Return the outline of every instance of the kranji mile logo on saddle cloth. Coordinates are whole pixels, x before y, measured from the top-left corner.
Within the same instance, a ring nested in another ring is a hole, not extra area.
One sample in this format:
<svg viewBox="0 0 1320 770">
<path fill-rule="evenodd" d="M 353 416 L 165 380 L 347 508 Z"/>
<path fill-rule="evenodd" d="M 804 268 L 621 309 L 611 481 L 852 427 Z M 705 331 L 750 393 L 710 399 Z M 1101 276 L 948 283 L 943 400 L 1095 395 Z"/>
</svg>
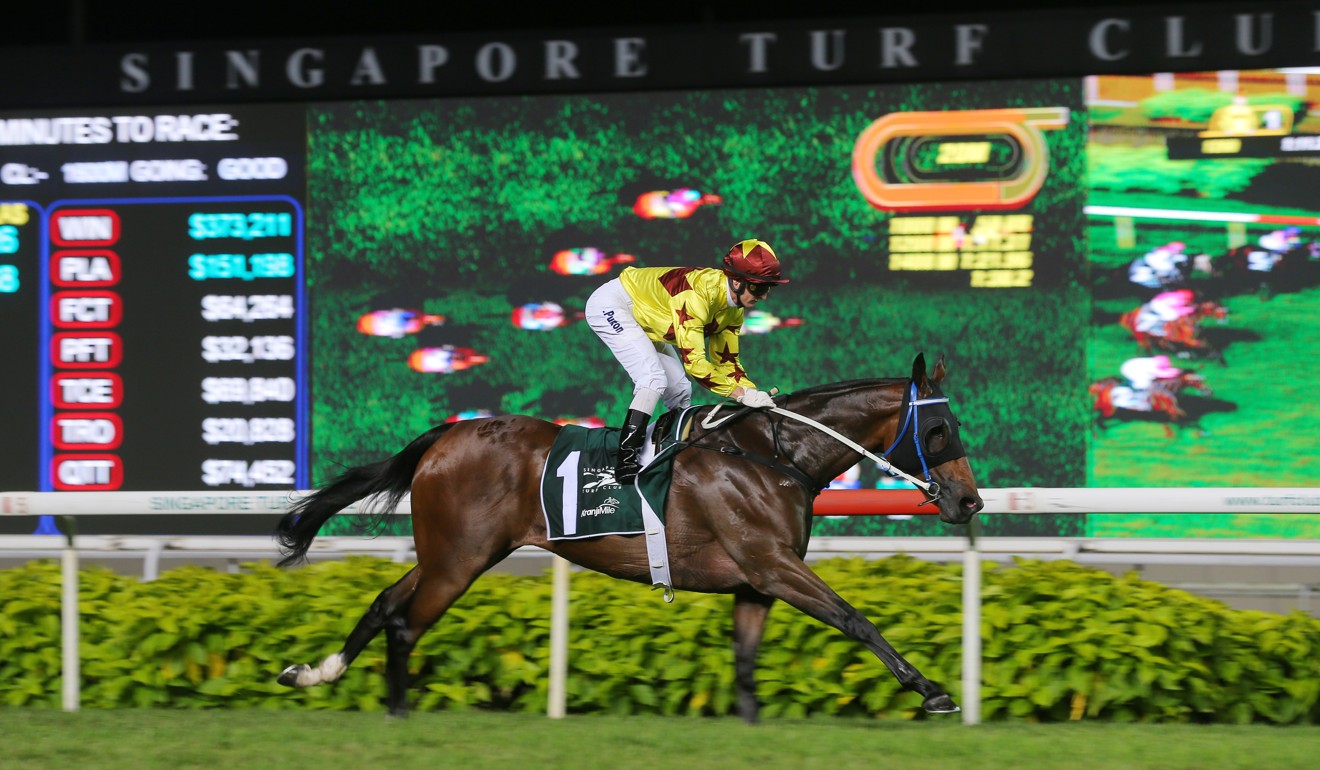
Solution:
<svg viewBox="0 0 1320 770">
<path fill-rule="evenodd" d="M 664 507 L 672 471 L 672 461 L 678 449 L 678 438 L 690 422 L 691 408 L 677 417 L 661 439 L 659 451 L 649 434 L 642 456 L 643 468 L 634 485 L 620 485 L 613 479 L 620 431 L 616 428 L 588 428 L 572 425 L 563 427 L 552 446 L 542 473 L 540 492 L 549 540 L 579 539 L 607 535 L 646 534 L 653 584 L 669 587 L 668 561 L 664 538 Z"/>
</svg>

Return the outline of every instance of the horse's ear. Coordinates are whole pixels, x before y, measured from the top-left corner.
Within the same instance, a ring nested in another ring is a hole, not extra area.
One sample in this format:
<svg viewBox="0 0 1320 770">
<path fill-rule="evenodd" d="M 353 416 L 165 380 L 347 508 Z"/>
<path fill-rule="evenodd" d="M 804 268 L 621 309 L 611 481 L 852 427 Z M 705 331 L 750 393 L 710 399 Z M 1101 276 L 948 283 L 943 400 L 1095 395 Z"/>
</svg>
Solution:
<svg viewBox="0 0 1320 770">
<path fill-rule="evenodd" d="M 927 377 L 924 353 L 919 353 L 914 360 L 911 378 L 913 382 L 917 385 L 919 391 L 925 391 L 927 388 Z"/>
<path fill-rule="evenodd" d="M 941 383 L 946 373 L 945 357 L 942 353 L 936 363 L 932 377 L 932 381 L 937 385 Z"/>
</svg>

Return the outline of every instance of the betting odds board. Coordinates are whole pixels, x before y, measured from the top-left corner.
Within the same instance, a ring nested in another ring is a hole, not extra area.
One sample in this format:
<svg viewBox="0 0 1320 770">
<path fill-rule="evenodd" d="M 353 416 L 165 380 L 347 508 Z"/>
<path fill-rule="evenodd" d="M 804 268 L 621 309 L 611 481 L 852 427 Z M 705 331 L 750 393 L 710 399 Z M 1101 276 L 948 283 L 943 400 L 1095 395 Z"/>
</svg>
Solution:
<svg viewBox="0 0 1320 770">
<path fill-rule="evenodd" d="M 0 472 L 0 487 L 52 491 L 287 489 L 305 483 L 303 256 L 305 124 L 300 106 L 230 107 L 138 112 L 56 112 L 0 116 L 0 321 L 5 325 L 7 375 L 0 380 L 12 458 Z"/>
</svg>

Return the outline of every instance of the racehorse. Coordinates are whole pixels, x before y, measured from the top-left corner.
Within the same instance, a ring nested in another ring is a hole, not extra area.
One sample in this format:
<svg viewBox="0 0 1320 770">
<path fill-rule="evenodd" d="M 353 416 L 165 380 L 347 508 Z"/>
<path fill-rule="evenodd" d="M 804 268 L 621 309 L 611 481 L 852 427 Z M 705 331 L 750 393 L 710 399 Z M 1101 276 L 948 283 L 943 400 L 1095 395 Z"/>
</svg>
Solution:
<svg viewBox="0 0 1320 770">
<path fill-rule="evenodd" d="M 1144 257 L 1112 266 L 1093 266 L 1092 298 L 1097 299 L 1124 299 L 1134 296 L 1148 296 L 1152 293 L 1182 289 L 1195 289 L 1212 286 L 1218 274 L 1214 260 L 1209 254 L 1202 253 L 1191 256 L 1186 264 L 1179 268 L 1156 276 L 1157 284 L 1132 280 L 1133 264 L 1144 261 Z"/>
<path fill-rule="evenodd" d="M 871 622 L 839 596 L 803 561 L 812 525 L 812 500 L 830 481 L 862 458 L 858 449 L 884 449 L 896 469 L 926 478 L 925 497 L 946 524 L 967 523 L 984 505 L 962 447 L 956 421 L 938 387 L 947 371 L 942 356 L 929 376 L 923 354 L 915 357 L 911 378 L 845 381 L 776 397 L 776 410 L 736 409 L 734 418 L 713 423 L 714 413 L 731 405 L 701 407 L 693 421 L 693 430 L 674 459 L 666 510 L 667 547 L 674 589 L 733 595 L 735 682 L 739 715 L 750 724 L 759 718 L 754 679 L 755 661 L 768 611 L 777 598 L 869 647 L 905 689 L 920 693 L 927 713 L 959 711 L 951 697 L 898 654 Z M 523 415 L 447 423 L 422 434 L 392 458 L 347 470 L 329 484 L 297 502 L 281 520 L 276 533 L 285 555 L 282 566 L 302 560 L 323 523 L 347 506 L 365 498 L 370 509 L 387 515 L 410 490 L 417 565 L 377 597 L 339 650 L 315 666 L 293 665 L 277 678 L 281 684 L 303 687 L 337 679 L 373 637 L 384 629 L 387 641 L 387 707 L 393 716 L 407 713 L 408 658 L 419 639 L 480 575 L 524 545 L 537 546 L 584 567 L 624 580 L 651 583 L 646 541 L 641 536 L 608 535 L 577 540 L 549 540 L 539 494 L 541 472 L 560 426 Z M 845 437 L 844 441 L 787 414 L 793 412 Z"/>
<path fill-rule="evenodd" d="M 1183 423 L 1189 417 L 1179 402 L 1179 394 L 1185 390 L 1194 390 L 1202 396 L 1211 396 L 1212 392 L 1201 374 L 1184 370 L 1178 377 L 1155 380 L 1148 391 L 1134 391 L 1119 377 L 1106 377 L 1089 385 L 1089 392 L 1093 398 L 1094 428 L 1104 431 L 1110 419 L 1131 420 L 1150 420 L 1163 421 L 1166 434 L 1169 438 L 1175 437 L 1174 425 Z M 1123 405 L 1127 399 L 1114 397 L 1118 388 L 1127 388 L 1130 396 L 1136 397 L 1147 408 L 1138 408 Z"/>
<path fill-rule="evenodd" d="M 1141 348 L 1148 354 L 1156 351 L 1175 354 L 1184 357 L 1199 355 L 1227 364 L 1221 350 L 1204 339 L 1199 330 L 1201 322 L 1207 319 L 1223 320 L 1227 318 L 1227 309 L 1216 301 L 1205 300 L 1197 303 L 1191 313 L 1166 322 L 1162 326 L 1146 331 L 1137 330 L 1138 320 L 1146 306 L 1142 305 L 1119 316 L 1119 325 L 1130 333 Z"/>
<path fill-rule="evenodd" d="M 1271 252 L 1251 244 L 1236 247 L 1214 259 L 1212 277 L 1217 288 L 1216 296 L 1226 296 L 1230 294 L 1258 292 L 1264 300 L 1276 293 L 1278 287 L 1286 287 L 1293 290 L 1320 285 L 1320 241 L 1300 242 L 1285 253 Z"/>
</svg>

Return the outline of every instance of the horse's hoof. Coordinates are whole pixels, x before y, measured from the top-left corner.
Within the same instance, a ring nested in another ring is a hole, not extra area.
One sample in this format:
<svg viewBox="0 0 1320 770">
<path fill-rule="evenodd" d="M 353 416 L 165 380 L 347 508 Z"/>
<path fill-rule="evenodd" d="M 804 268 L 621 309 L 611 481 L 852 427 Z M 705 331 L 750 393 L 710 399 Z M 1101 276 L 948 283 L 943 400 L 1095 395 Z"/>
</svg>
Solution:
<svg viewBox="0 0 1320 770">
<path fill-rule="evenodd" d="M 278 676 L 277 681 L 280 684 L 289 687 L 298 687 L 297 681 L 300 673 L 309 669 L 307 665 L 301 664 L 296 664 L 288 667 Z"/>
<path fill-rule="evenodd" d="M 949 695 L 941 693 L 928 698 L 923 702 L 922 707 L 927 713 L 936 714 L 956 713 L 960 711 L 960 707 L 956 705 Z"/>
</svg>

